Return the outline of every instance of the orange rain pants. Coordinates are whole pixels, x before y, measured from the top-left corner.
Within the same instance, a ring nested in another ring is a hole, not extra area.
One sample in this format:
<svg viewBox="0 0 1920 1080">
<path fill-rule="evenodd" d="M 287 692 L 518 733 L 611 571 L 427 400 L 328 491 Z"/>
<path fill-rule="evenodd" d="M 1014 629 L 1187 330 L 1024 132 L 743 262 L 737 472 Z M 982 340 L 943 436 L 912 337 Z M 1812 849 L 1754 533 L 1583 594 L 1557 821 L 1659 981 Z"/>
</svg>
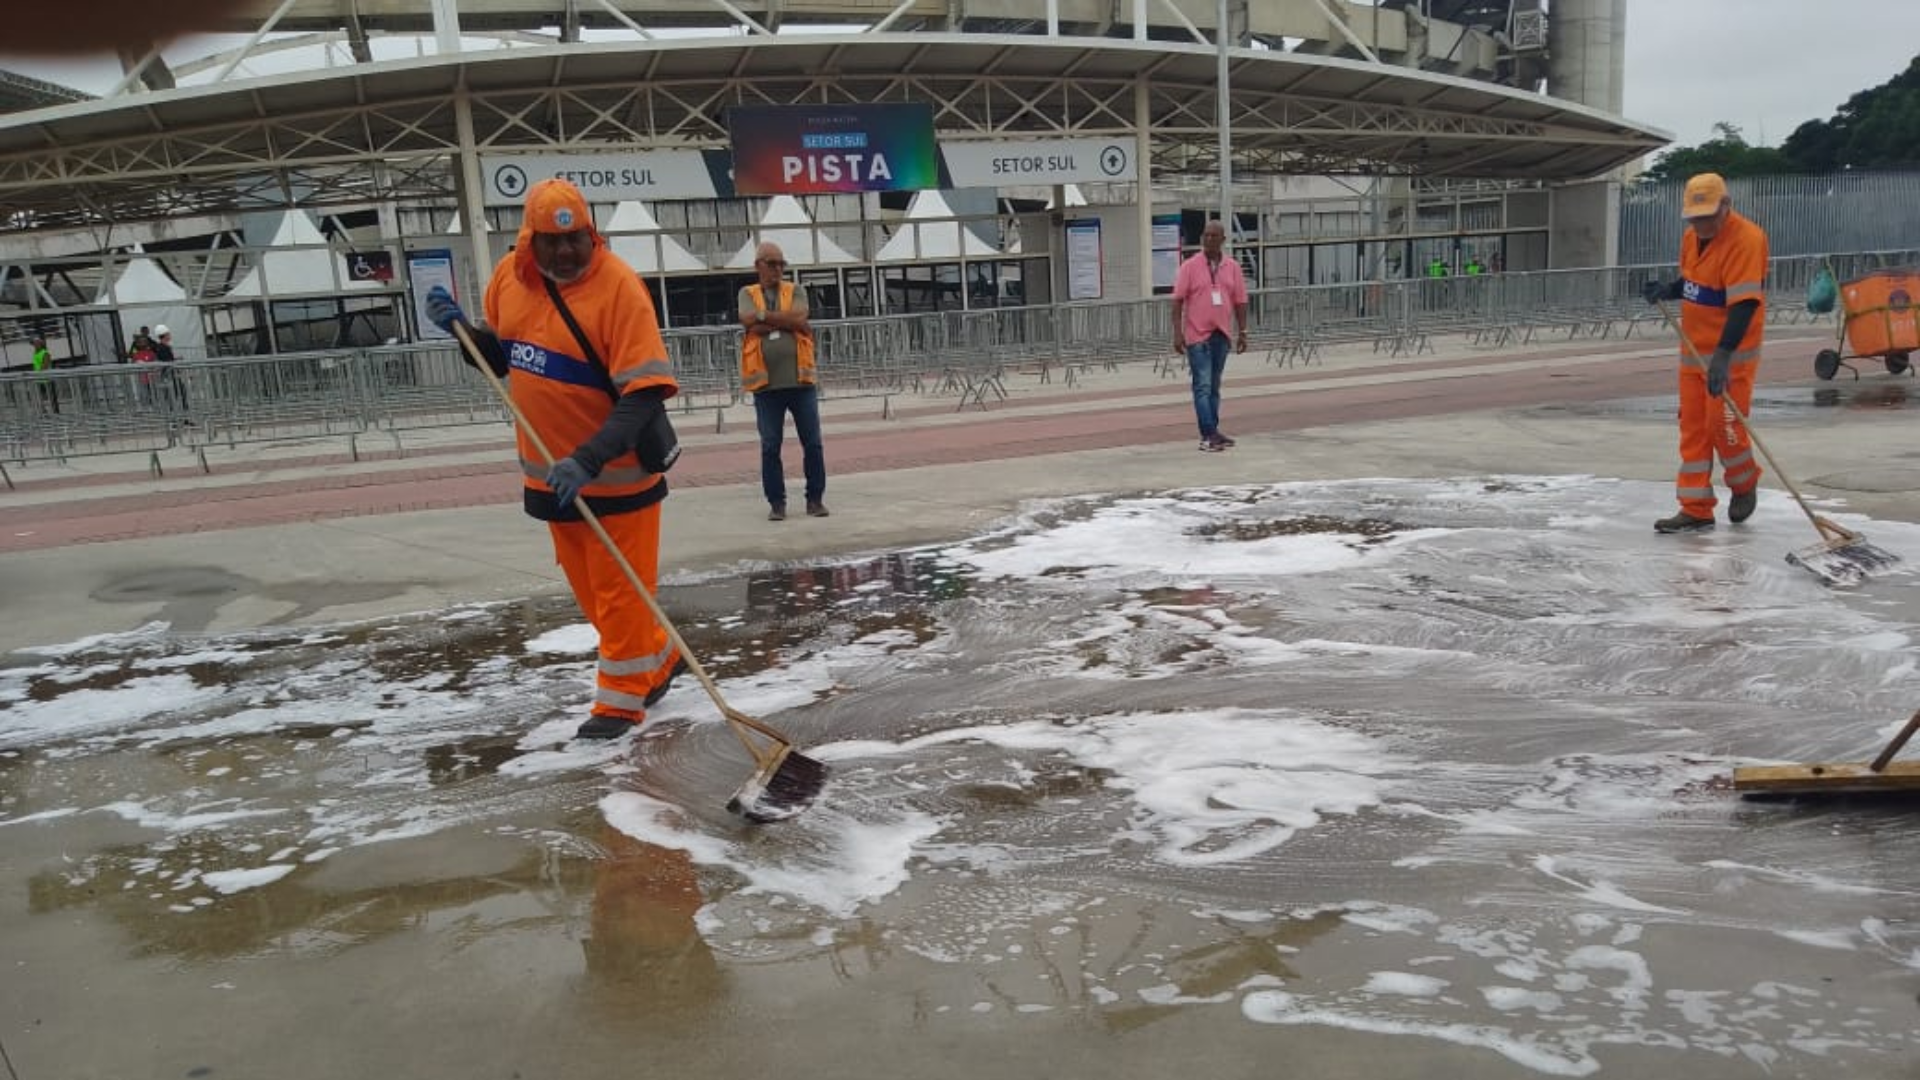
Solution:
<svg viewBox="0 0 1920 1080">
<path fill-rule="evenodd" d="M 1729 380 L 1723 400 L 1708 395 L 1704 370 L 1685 359 L 1679 372 L 1680 463 L 1675 490 L 1682 511 L 1696 518 L 1712 518 L 1717 504 L 1712 481 L 1714 459 L 1719 458 L 1725 483 L 1734 494 L 1752 491 L 1762 475 L 1747 432 L 1724 403 L 1730 399 L 1745 413 L 1749 413 L 1758 366 L 1757 357 L 1744 363 L 1736 362 L 1729 367 Z"/>
<path fill-rule="evenodd" d="M 584 521 L 548 522 L 557 557 L 580 607 L 599 635 L 599 661 L 592 713 L 638 721 L 645 718 L 645 696 L 668 680 L 676 658 L 667 634 L 599 538 Z M 661 504 L 656 503 L 639 510 L 608 515 L 599 520 L 653 595 L 657 590 Z"/>
</svg>

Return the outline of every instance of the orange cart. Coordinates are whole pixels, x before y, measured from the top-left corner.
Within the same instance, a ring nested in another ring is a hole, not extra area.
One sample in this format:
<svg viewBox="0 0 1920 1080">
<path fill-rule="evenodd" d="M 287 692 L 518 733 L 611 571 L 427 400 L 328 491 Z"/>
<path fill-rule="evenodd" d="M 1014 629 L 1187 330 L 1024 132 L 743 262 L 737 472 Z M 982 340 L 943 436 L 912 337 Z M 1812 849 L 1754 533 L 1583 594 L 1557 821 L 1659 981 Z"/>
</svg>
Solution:
<svg viewBox="0 0 1920 1080">
<path fill-rule="evenodd" d="M 1920 352 L 1920 269 L 1890 269 L 1877 271 L 1844 283 L 1839 290 L 1839 326 L 1835 348 L 1821 350 L 1814 359 L 1815 374 L 1822 380 L 1832 379 L 1844 365 L 1858 377 L 1858 371 L 1846 360 L 1865 358 L 1881 359 L 1890 375 L 1911 370 L 1911 353 Z"/>
</svg>

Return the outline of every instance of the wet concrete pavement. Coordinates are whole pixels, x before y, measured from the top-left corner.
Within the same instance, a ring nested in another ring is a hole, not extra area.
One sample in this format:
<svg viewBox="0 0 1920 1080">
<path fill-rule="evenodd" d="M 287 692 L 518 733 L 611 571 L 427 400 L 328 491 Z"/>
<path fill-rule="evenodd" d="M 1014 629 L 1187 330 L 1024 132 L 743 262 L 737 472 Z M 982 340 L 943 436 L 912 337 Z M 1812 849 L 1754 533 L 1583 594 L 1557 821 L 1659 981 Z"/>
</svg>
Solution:
<svg viewBox="0 0 1920 1080">
<path fill-rule="evenodd" d="M 1729 757 L 1812 755 L 1865 744 L 1911 708 L 1908 644 L 1879 645 L 1920 622 L 1904 575 L 1840 599 L 1810 591 L 1777 557 L 1813 538 L 1772 484 L 1753 526 L 1704 538 L 1651 538 L 1673 467 L 1669 351 L 1639 341 L 1397 361 L 1350 353 L 1306 370 L 1230 367 L 1225 409 L 1236 450 L 1195 454 L 1183 387 L 1143 369 L 1093 374 L 1075 389 L 1015 378 L 1009 402 L 959 415 L 935 398 L 883 419 L 870 399 L 829 408 L 830 518 L 766 523 L 741 413 L 720 433 L 683 423 L 689 451 L 666 516 L 665 601 L 729 690 L 814 744 L 840 745 L 837 803 L 790 830 L 745 830 L 715 805 L 740 774 L 738 755 L 692 689 L 676 690 L 656 735 L 606 752 L 558 749 L 587 689 L 573 614 L 539 528 L 519 515 L 502 453 L 468 437 L 349 467 L 323 446 L 213 458 L 213 475 L 145 479 L 137 462 L 17 471 L 0 523 L 9 699 L 0 704 L 0 1044 L 16 1077 L 587 1076 L 661 1070 L 684 1076 L 1270 1075 L 1391 1076 L 1912 1074 L 1920 1066 L 1914 851 L 1899 810 L 1785 812 L 1733 803 L 1716 781 Z M 1881 522 L 1920 523 L 1905 458 L 1904 378 L 1829 385 L 1798 375 L 1812 347 L 1776 333 L 1755 420 L 1809 493 Z M 1247 545 L 1248 562 L 1089 577 L 1069 545 L 1041 575 L 996 580 L 993 561 L 1098 519 L 1141 518 L 1146 549 L 1196 505 L 1222 515 L 1195 535 Z M 1243 794 L 1270 772 L 1327 792 L 1196 838 L 1183 831 L 1223 806 L 1173 812 L 1149 800 L 1168 752 L 1124 754 L 1134 718 L 1181 716 L 1241 749 L 1180 775 Z M 1327 573 L 1262 581 L 1260 550 L 1325 520 L 1358 537 Z M 1029 499 L 1107 496 L 978 541 Z M 1225 484 L 1254 488 L 1169 509 L 1139 495 Z"/>
</svg>

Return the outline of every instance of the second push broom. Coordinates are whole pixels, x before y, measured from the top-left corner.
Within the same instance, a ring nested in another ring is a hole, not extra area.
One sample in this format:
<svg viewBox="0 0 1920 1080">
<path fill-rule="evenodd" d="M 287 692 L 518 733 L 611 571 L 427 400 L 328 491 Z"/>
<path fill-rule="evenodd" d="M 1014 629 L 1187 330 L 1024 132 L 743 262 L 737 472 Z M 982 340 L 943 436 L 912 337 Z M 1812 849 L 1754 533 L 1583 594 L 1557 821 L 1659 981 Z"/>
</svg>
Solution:
<svg viewBox="0 0 1920 1080">
<path fill-rule="evenodd" d="M 728 810 L 756 823 L 767 823 L 794 816 L 807 808 L 821 794 L 829 771 L 824 763 L 800 753 L 791 739 L 770 726 L 730 706 L 714 682 L 628 560 L 587 505 L 584 495 L 575 497 L 574 508 L 606 548 L 677 650 L 754 762 L 755 770 L 727 802 Z M 456 321 L 451 327 L 461 347 L 512 414 L 516 424 L 550 468 L 556 458 L 513 400 L 511 394 L 477 347 L 467 326 Z"/>
</svg>

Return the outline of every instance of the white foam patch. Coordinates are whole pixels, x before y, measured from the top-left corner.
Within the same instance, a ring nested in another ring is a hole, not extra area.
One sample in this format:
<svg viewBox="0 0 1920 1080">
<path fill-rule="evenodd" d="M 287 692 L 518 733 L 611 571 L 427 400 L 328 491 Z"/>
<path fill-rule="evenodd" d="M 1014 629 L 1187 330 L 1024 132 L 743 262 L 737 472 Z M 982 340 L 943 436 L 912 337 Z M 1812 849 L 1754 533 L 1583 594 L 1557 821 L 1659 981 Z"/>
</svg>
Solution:
<svg viewBox="0 0 1920 1080">
<path fill-rule="evenodd" d="M 50 740 L 123 733 L 160 714 L 190 712 L 222 698 L 227 692 L 224 688 L 200 686 L 186 673 L 136 677 L 110 689 L 81 688 L 47 701 L 16 700 L 0 713 L 0 749 Z"/>
<path fill-rule="evenodd" d="M 1778 928 L 1774 932 L 1786 939 L 1819 948 L 1841 951 L 1852 951 L 1857 948 L 1853 934 L 1846 930 L 1815 931 Z"/>
<path fill-rule="evenodd" d="M 208 872 L 201 875 L 200 880 L 217 892 L 228 895 L 270 884 L 284 877 L 296 868 L 294 864 L 272 864 L 258 868 Z"/>
<path fill-rule="evenodd" d="M 1384 544 L 1362 546 L 1363 534 L 1303 533 L 1221 543 L 1204 532 L 1246 511 L 1242 489 L 1211 489 L 1166 496 L 1139 498 L 1095 510 L 1089 519 L 1062 523 L 1045 531 L 1019 535 L 1007 546 L 978 545 L 957 550 L 955 556 L 989 577 L 1016 577 L 1042 581 L 1063 571 L 1074 571 L 1080 579 L 1111 580 L 1146 575 L 1180 581 L 1190 576 L 1198 584 L 1239 577 L 1254 581 L 1280 576 L 1343 570 L 1378 557 L 1381 549 L 1445 534 L 1446 530 L 1412 530 Z"/>
<path fill-rule="evenodd" d="M 702 830 L 675 806 L 636 792 L 619 792 L 606 796 L 599 805 L 609 824 L 642 842 L 685 851 L 698 864 L 730 870 L 745 882 L 741 895 L 769 893 L 790 897 L 832 916 L 850 917 L 864 905 L 891 894 L 908 879 L 907 865 L 916 846 L 939 834 L 943 822 L 929 815 L 907 812 L 879 824 L 834 815 L 822 807 L 809 812 L 808 825 L 824 825 L 808 834 L 815 844 L 802 849 L 725 839 Z M 758 837 L 750 831 L 744 839 L 750 841 Z"/>
<path fill-rule="evenodd" d="M 1410 997 L 1438 997 L 1450 984 L 1448 980 L 1435 977 L 1394 971 L 1377 971 L 1370 974 L 1367 981 L 1362 988 L 1363 992 L 1378 995 L 1396 995 Z"/>
<path fill-rule="evenodd" d="M 917 752 L 944 745 L 978 743 L 1026 753 L 1063 755 L 1080 765 L 1113 774 L 1108 787 L 1126 793 L 1134 808 L 1132 830 L 1154 840 L 1154 857 L 1178 866 L 1205 866 L 1235 863 L 1268 852 L 1331 815 L 1350 815 L 1381 802 L 1388 782 L 1380 777 L 1402 766 L 1371 737 L 1281 711 L 1229 709 L 1178 713 L 1137 713 L 1068 722 L 1034 721 L 949 729 L 896 744 L 868 741 L 827 744 L 809 752 L 823 761 L 872 763 L 873 759 Z"/>
<path fill-rule="evenodd" d="M 597 656 L 599 642 L 597 632 L 591 624 L 581 623 L 558 628 L 541 634 L 527 641 L 524 647 L 528 653 L 570 656 L 585 659 L 591 659 Z"/>
<path fill-rule="evenodd" d="M 1317 1008 L 1282 990 L 1257 990 L 1242 999 L 1242 1014 L 1255 1022 L 1284 1025 L 1317 1025 L 1375 1034 L 1425 1037 L 1464 1046 L 1486 1048 L 1535 1071 L 1564 1076 L 1588 1076 L 1599 1070 L 1599 1063 L 1585 1052 L 1557 1053 L 1553 1048 L 1493 1026 L 1464 1023 L 1438 1023 Z"/>
</svg>

